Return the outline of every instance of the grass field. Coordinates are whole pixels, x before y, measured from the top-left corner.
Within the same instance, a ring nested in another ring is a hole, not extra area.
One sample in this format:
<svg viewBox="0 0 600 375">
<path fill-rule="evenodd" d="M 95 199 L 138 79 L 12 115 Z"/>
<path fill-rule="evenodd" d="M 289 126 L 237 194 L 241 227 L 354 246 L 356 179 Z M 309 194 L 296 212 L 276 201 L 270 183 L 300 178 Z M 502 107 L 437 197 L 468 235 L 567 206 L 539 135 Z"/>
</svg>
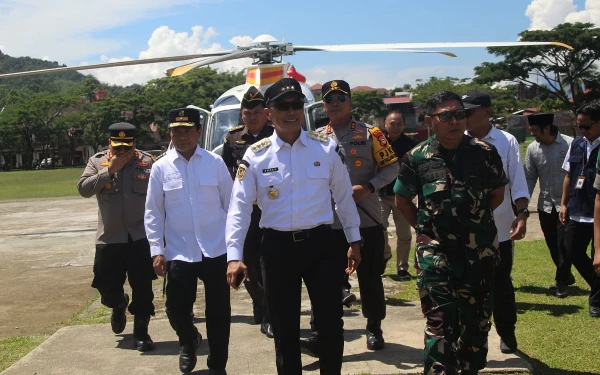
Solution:
<svg viewBox="0 0 600 375">
<path fill-rule="evenodd" d="M 83 172 L 83 168 L 62 168 L 58 169 L 23 171 L 0 172 L 0 200 L 35 198 L 45 198 L 71 196 L 78 196 L 77 184 L 80 177 Z"/>
</svg>

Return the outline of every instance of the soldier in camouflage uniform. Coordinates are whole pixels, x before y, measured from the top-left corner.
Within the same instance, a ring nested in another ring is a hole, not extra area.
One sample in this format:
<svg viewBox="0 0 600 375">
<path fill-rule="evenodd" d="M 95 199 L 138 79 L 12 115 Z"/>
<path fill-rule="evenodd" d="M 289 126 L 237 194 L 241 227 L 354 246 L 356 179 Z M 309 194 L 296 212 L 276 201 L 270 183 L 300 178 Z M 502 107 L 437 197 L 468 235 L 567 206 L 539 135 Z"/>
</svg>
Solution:
<svg viewBox="0 0 600 375">
<path fill-rule="evenodd" d="M 273 135 L 274 129 L 271 125 L 267 125 L 267 118 L 264 110 L 265 106 L 264 97 L 256 87 L 251 86 L 244 95 L 241 105 L 241 114 L 245 125 L 238 126 L 230 129 L 224 141 L 222 156 L 233 178 L 236 176 L 238 167 L 248 147 L 263 139 Z M 256 202 L 253 207 L 249 229 L 244 242 L 243 259 L 248 268 L 248 279 L 245 280 L 244 284 L 253 301 L 253 313 L 255 323 L 261 324 L 261 332 L 270 338 L 274 338 L 265 301 L 259 250 L 262 238 L 262 234 L 259 224 L 261 217 L 261 211 Z"/>
<path fill-rule="evenodd" d="M 385 299 L 381 271 L 384 265 L 384 250 L 385 240 L 381 214 L 381 207 L 376 191 L 384 187 L 396 178 L 399 168 L 396 156 L 390 143 L 380 129 L 356 120 L 351 116 L 352 105 L 350 88 L 347 82 L 340 80 L 327 82 L 321 87 L 325 110 L 331 122 L 326 126 L 317 129 L 315 133 L 325 135 L 336 141 L 350 175 L 354 193 L 353 197 L 358 209 L 361 220 L 360 230 L 363 241 L 361 248 L 362 262 L 357 271 L 363 315 L 367 320 L 366 333 L 367 349 L 378 350 L 385 346 L 380 322 L 386 317 Z M 335 214 L 333 227 L 336 238 L 336 244 L 340 252 L 340 275 L 343 291 L 343 303 L 347 304 L 357 298 L 349 290 L 348 275 L 344 273 L 345 267 L 343 263 L 348 246 L 339 219 Z M 315 354 L 319 351 L 318 338 L 318 322 L 313 321 L 313 333 L 309 339 L 302 341 L 303 347 L 308 354 Z"/>
<path fill-rule="evenodd" d="M 417 236 L 415 267 L 418 271 L 417 282 L 423 312 L 427 320 L 425 330 L 425 375 L 444 374 L 475 374 L 486 365 L 487 343 L 492 308 L 491 285 L 497 260 L 497 232 L 492 211 L 503 201 L 504 187 L 508 181 L 504 172 L 500 156 L 493 146 L 463 134 L 466 126 L 466 114 L 461 99 L 457 94 L 445 91 L 434 95 L 428 100 L 426 122 L 432 127 L 434 135 L 406 154 L 402 161 L 398 178 L 394 188 L 397 206 L 416 230 Z M 418 195 L 418 209 L 411 200 Z"/>
</svg>

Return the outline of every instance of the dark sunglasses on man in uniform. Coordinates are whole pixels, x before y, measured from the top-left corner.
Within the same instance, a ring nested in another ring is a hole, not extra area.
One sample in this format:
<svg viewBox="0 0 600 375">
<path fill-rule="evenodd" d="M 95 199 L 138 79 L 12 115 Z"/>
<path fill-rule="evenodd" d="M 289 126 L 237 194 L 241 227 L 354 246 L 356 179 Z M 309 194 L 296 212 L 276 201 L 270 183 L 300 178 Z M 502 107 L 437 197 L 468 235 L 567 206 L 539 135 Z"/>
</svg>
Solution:
<svg viewBox="0 0 600 375">
<path fill-rule="evenodd" d="M 592 125 L 599 121 L 595 121 L 589 124 L 577 124 L 578 129 L 589 130 L 591 129 Z"/>
<path fill-rule="evenodd" d="M 113 150 L 114 149 L 118 151 L 125 151 L 125 152 L 129 151 L 134 147 L 132 146 L 113 146 Z"/>
<path fill-rule="evenodd" d="M 337 100 L 340 103 L 344 103 L 346 100 L 346 96 L 344 95 L 331 95 L 326 97 L 322 100 L 326 103 L 329 104 L 335 103 L 333 102 Z"/>
<path fill-rule="evenodd" d="M 291 102 L 280 102 L 274 103 L 270 106 L 278 111 L 289 111 L 290 109 L 294 110 L 298 110 L 303 109 L 304 105 L 304 101 L 295 101 Z"/>
<path fill-rule="evenodd" d="M 439 122 L 450 122 L 454 118 L 457 120 L 461 120 L 466 118 L 467 116 L 467 112 L 469 112 L 465 109 L 458 109 L 454 111 L 446 111 L 439 113 L 435 114 L 431 114 L 428 116 L 433 117 L 438 117 Z"/>
</svg>

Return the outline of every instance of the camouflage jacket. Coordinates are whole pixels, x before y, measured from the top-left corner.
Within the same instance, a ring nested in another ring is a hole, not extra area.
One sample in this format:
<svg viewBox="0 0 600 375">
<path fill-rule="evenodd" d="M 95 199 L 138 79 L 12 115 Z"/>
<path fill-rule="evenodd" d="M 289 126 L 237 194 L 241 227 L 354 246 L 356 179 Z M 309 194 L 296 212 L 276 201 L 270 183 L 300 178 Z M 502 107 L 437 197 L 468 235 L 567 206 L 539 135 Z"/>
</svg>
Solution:
<svg viewBox="0 0 600 375">
<path fill-rule="evenodd" d="M 494 146 L 465 135 L 457 149 L 450 151 L 443 148 L 434 135 L 414 148 L 405 155 L 402 161 L 398 178 L 394 190 L 395 194 L 411 199 L 418 195 L 418 207 L 416 231 L 433 238 L 438 251 L 448 253 L 457 252 L 465 248 L 475 250 L 480 258 L 487 256 L 495 256 L 498 244 L 497 235 L 491 204 L 491 192 L 507 184 L 508 180 L 503 170 L 501 159 Z"/>
</svg>

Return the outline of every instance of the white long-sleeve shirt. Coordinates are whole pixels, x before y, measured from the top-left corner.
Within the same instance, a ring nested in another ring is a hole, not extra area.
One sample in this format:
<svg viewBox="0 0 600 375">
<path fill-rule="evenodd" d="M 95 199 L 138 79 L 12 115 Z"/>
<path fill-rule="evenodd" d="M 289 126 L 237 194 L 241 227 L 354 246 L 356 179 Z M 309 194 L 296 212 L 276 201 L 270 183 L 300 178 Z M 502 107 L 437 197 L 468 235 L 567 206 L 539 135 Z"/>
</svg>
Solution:
<svg viewBox="0 0 600 375">
<path fill-rule="evenodd" d="M 505 189 L 503 202 L 494 211 L 494 218 L 498 232 L 498 238 L 499 242 L 507 241 L 510 237 L 510 229 L 515 217 L 512 207 L 512 203 L 520 198 L 530 198 L 524 168 L 521 159 L 519 145 L 515 137 L 509 133 L 496 128 L 490 124 L 491 128 L 487 135 L 480 139 L 495 146 L 502 160 L 504 171 L 509 180 L 508 188 Z M 465 132 L 469 135 L 472 136 L 469 132 Z"/>
<path fill-rule="evenodd" d="M 222 157 L 198 147 L 188 162 L 174 148 L 155 163 L 151 171 L 147 197 L 144 224 L 152 255 L 164 255 L 168 260 L 180 260 L 188 262 L 200 262 L 205 256 L 212 258 L 226 254 L 225 235 L 226 218 L 232 187 L 231 177 Z"/>
<path fill-rule="evenodd" d="M 360 219 L 352 195 L 353 191 L 348 172 L 337 151 L 335 141 L 324 137 L 320 140 L 312 138 L 303 130 L 293 146 L 283 142 L 276 133 L 249 148 L 245 154 L 234 182 L 227 220 L 226 234 L 228 261 L 241 259 L 244 242 L 250 221 L 252 206 L 255 199 L 262 212 L 260 227 L 283 231 L 296 231 L 333 223 L 332 196 L 336 204 L 335 210 L 341 220 L 348 243 L 360 240 Z"/>
</svg>

